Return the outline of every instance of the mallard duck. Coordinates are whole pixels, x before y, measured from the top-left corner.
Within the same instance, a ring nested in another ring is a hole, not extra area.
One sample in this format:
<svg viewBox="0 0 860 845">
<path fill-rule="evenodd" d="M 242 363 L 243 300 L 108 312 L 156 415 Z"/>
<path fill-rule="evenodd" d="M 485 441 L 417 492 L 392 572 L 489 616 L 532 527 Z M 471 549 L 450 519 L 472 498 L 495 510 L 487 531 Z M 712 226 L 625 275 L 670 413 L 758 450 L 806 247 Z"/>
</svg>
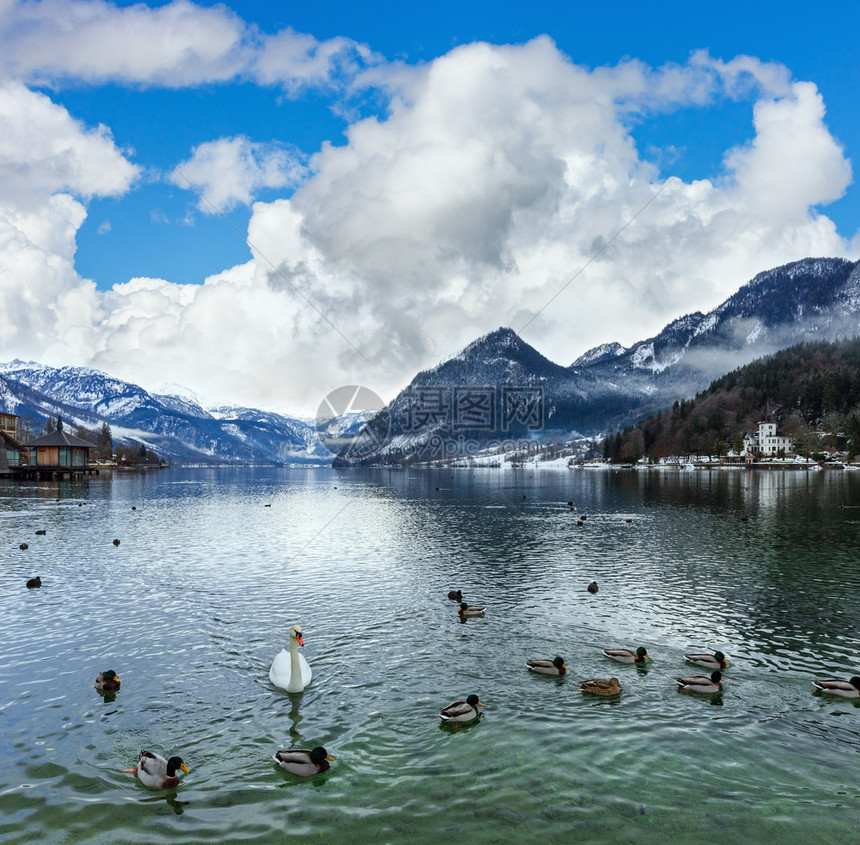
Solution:
<svg viewBox="0 0 860 845">
<path fill-rule="evenodd" d="M 115 539 L 112 541 L 114 546 L 118 547 L 119 546 L 121 541 L 119 539 Z"/>
<path fill-rule="evenodd" d="M 681 690 L 703 693 L 714 693 L 723 691 L 723 686 L 721 680 L 723 675 L 718 671 L 713 671 L 710 676 L 701 675 L 697 675 L 678 678 L 676 680 Z"/>
<path fill-rule="evenodd" d="M 106 670 L 98 674 L 95 680 L 94 688 L 99 691 L 115 691 L 120 689 L 120 680 L 113 670 Z"/>
<path fill-rule="evenodd" d="M 470 605 L 464 601 L 460 603 L 458 611 L 461 617 L 479 616 L 484 615 L 485 607 Z"/>
<path fill-rule="evenodd" d="M 695 653 L 685 654 L 685 660 L 708 669 L 721 670 L 727 666 L 729 662 L 721 651 L 717 651 L 712 655 L 709 653 Z"/>
<path fill-rule="evenodd" d="M 311 750 L 299 749 L 277 751 L 273 758 L 284 770 L 298 776 L 306 777 L 326 771 L 330 768 L 330 763 L 334 758 L 328 755 L 325 748 L 320 745 Z"/>
<path fill-rule="evenodd" d="M 557 656 L 553 660 L 541 659 L 531 659 L 526 661 L 526 664 L 531 671 L 541 674 L 560 676 L 566 675 L 567 669 L 563 657 Z"/>
<path fill-rule="evenodd" d="M 819 691 L 848 698 L 855 698 L 860 697 L 860 677 L 856 676 L 847 681 L 843 679 L 835 678 L 812 681 L 813 687 Z"/>
<path fill-rule="evenodd" d="M 604 696 L 612 696 L 620 694 L 622 689 L 620 683 L 617 678 L 613 677 L 607 680 L 603 678 L 597 678 L 581 681 L 579 688 L 582 692 Z"/>
<path fill-rule="evenodd" d="M 589 593 L 596 594 L 599 589 L 598 585 L 596 581 L 592 581 L 588 586 L 587 589 Z"/>
<path fill-rule="evenodd" d="M 312 671 L 304 656 L 298 653 L 298 645 L 304 646 L 301 626 L 293 625 L 289 632 L 289 652 L 284 648 L 275 656 L 269 673 L 269 677 L 272 684 L 291 693 L 302 692 L 306 686 L 310 684 L 312 679 Z"/>
<path fill-rule="evenodd" d="M 618 662 L 626 664 L 641 663 L 647 659 L 651 659 L 644 647 L 639 647 L 634 651 L 626 648 L 612 649 L 603 649 L 604 655 Z"/>
<path fill-rule="evenodd" d="M 457 591 L 452 590 L 448 592 L 448 599 L 457 601 L 458 602 L 462 602 L 462 590 L 455 590 Z"/>
<path fill-rule="evenodd" d="M 453 722 L 455 723 L 473 721 L 479 715 L 478 706 L 484 706 L 479 700 L 478 695 L 472 694 L 467 697 L 466 701 L 456 701 L 446 707 L 440 711 L 440 717 L 443 722 Z"/>
<path fill-rule="evenodd" d="M 42 584 L 40 576 L 35 577 L 30 579 L 26 582 L 27 589 L 40 588 Z"/>
<path fill-rule="evenodd" d="M 141 782 L 147 787 L 157 789 L 174 789 L 179 785 L 180 781 L 176 771 L 180 770 L 188 774 L 189 770 L 180 757 L 174 755 L 168 760 L 152 752 L 144 750 L 140 752 L 138 767 L 131 770 L 123 770 L 127 773 L 136 773 Z"/>
</svg>

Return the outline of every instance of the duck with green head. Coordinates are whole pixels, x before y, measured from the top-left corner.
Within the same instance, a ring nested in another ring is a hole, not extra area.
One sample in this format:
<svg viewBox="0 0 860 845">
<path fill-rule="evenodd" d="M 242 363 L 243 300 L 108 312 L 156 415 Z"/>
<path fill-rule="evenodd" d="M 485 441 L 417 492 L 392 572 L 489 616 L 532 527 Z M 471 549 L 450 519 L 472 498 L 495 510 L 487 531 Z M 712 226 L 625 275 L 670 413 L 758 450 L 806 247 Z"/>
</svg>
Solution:
<svg viewBox="0 0 860 845">
<path fill-rule="evenodd" d="M 440 718 L 442 722 L 450 722 L 455 724 L 474 720 L 479 716 L 478 706 L 484 706 L 477 695 L 471 693 L 465 701 L 456 701 L 444 708 L 440 712 Z"/>
<path fill-rule="evenodd" d="M 719 671 L 713 671 L 710 676 L 698 675 L 675 678 L 680 690 L 691 692 L 712 694 L 723 691 L 722 676 Z"/>
<path fill-rule="evenodd" d="M 532 671 L 539 674 L 558 676 L 562 676 L 566 674 L 567 670 L 564 659 L 560 656 L 556 656 L 553 660 L 543 659 L 531 659 L 526 661 L 527 667 Z"/>
<path fill-rule="evenodd" d="M 273 758 L 284 770 L 301 777 L 306 777 L 326 771 L 330 768 L 330 763 L 334 758 L 328 755 L 326 749 L 320 745 L 310 750 L 303 749 L 283 750 L 277 751 Z"/>
<path fill-rule="evenodd" d="M 714 670 L 723 670 L 727 666 L 729 662 L 721 651 L 716 651 L 712 654 L 708 653 L 695 653 L 685 654 L 685 659 L 690 662 L 697 665 Z"/>
<path fill-rule="evenodd" d="M 98 691 L 103 692 L 112 691 L 116 691 L 120 689 L 120 680 L 114 671 L 109 669 L 99 673 L 95 679 L 94 688 Z"/>
<path fill-rule="evenodd" d="M 646 649 L 640 646 L 635 651 L 626 648 L 604 649 L 603 654 L 611 659 L 624 664 L 644 663 L 646 659 L 650 660 L 651 658 Z"/>
<path fill-rule="evenodd" d="M 847 680 L 839 678 L 833 678 L 813 681 L 812 684 L 816 691 L 848 698 L 856 698 L 860 697 L 860 677 L 855 676 Z"/>
<path fill-rule="evenodd" d="M 155 789 L 174 789 L 179 786 L 180 780 L 177 771 L 188 773 L 189 769 L 179 756 L 172 756 L 167 760 L 157 754 L 145 750 L 140 751 L 138 767 L 131 770 L 123 770 L 127 773 L 136 773 L 143 785 Z"/>
</svg>

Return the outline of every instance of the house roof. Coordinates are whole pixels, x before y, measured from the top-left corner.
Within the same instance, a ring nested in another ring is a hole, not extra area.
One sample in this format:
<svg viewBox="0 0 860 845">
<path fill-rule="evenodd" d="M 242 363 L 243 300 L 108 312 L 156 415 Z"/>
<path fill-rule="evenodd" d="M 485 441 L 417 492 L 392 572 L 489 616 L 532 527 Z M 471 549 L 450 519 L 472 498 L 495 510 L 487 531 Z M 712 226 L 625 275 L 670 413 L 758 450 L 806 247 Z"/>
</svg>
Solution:
<svg viewBox="0 0 860 845">
<path fill-rule="evenodd" d="M 78 437 L 66 433 L 63 428 L 62 420 L 58 420 L 57 428 L 55 431 L 38 438 L 31 440 L 24 444 L 26 447 L 35 446 L 47 447 L 62 446 L 68 446 L 80 448 L 97 448 L 95 444 Z"/>
</svg>

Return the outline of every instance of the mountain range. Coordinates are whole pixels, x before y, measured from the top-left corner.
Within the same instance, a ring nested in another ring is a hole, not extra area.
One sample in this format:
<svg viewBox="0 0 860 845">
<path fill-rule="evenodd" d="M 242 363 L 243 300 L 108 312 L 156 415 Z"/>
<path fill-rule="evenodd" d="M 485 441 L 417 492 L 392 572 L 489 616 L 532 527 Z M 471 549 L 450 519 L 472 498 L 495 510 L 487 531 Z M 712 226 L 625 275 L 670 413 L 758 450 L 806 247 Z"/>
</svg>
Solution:
<svg viewBox="0 0 860 845">
<path fill-rule="evenodd" d="M 627 348 L 612 340 L 592 349 L 567 366 L 550 361 L 509 328 L 501 328 L 478 339 L 436 367 L 422 372 L 384 409 L 363 427 L 361 435 L 335 458 L 336 466 L 445 457 L 493 444 L 594 436 L 619 428 L 706 388 L 714 379 L 753 360 L 805 340 L 833 340 L 860 335 L 860 262 L 831 258 L 809 258 L 761 273 L 710 313 L 690 313 L 668 324 L 659 334 Z M 51 367 L 17 360 L 0 365 L 0 409 L 28 419 L 39 429 L 47 416 L 62 415 L 68 424 L 96 429 L 107 421 L 116 440 L 141 443 L 167 459 L 201 463 L 327 463 L 333 457 L 319 438 L 314 422 L 258 409 L 231 406 L 207 407 L 186 391 L 150 393 L 138 386 L 85 367 Z"/>
<path fill-rule="evenodd" d="M 549 361 L 508 327 L 499 329 L 471 343 L 461 353 L 430 370 L 421 372 L 369 426 L 370 435 L 359 446 L 342 450 L 335 462 L 339 465 L 385 461 L 424 460 L 448 457 L 486 444 L 593 436 L 619 428 L 680 399 L 692 397 L 721 375 L 761 357 L 806 340 L 835 340 L 860 334 L 860 263 L 832 257 L 800 260 L 759 274 L 713 311 L 688 314 L 668 324 L 659 334 L 628 347 L 611 341 L 589 350 L 567 367 Z M 528 408 L 529 397 L 537 408 Z"/>
<path fill-rule="evenodd" d="M 0 365 L 0 409 L 31 421 L 37 430 L 48 417 L 62 416 L 68 425 L 97 429 L 105 422 L 109 423 L 115 441 L 141 443 L 166 459 L 198 463 L 256 464 L 327 463 L 332 455 L 319 441 L 314 423 L 262 410 L 231 406 L 206 408 L 189 395 L 151 394 L 140 387 L 85 367 L 52 367 L 17 360 Z"/>
</svg>

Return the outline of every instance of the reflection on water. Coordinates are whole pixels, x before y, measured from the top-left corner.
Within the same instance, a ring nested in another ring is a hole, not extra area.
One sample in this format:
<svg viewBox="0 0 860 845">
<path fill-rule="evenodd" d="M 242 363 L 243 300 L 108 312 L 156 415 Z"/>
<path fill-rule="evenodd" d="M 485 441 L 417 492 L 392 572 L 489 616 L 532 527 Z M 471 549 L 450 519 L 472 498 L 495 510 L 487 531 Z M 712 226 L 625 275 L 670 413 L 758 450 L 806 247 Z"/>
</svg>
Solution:
<svg viewBox="0 0 860 845">
<path fill-rule="evenodd" d="M 218 840 L 278 841 L 288 830 L 294 841 L 438 841 L 440 830 L 469 841 L 714 841 L 828 842 L 849 837 L 858 796 L 849 759 L 860 749 L 859 702 L 812 694 L 811 679 L 860 674 L 856 558 L 860 490 L 854 472 L 618 472 L 253 470 L 175 471 L 24 485 L 0 482 L 0 679 L 3 740 L 0 749 L 0 836 L 4 841 L 193 842 Z M 192 771 L 172 796 L 151 793 L 123 775 L 142 747 L 182 756 Z M 304 628 L 314 682 L 293 696 L 270 686 L 267 670 L 296 622 Z M 720 695 L 679 694 L 674 678 L 689 671 L 685 652 L 723 650 L 730 660 Z M 305 780 L 284 774 L 270 758 L 278 748 L 325 746 L 336 760 L 326 774 Z M 475 691 L 485 706 L 476 722 L 439 730 L 440 707 Z M 604 700 L 578 692 L 577 681 L 610 673 L 622 683 L 622 695 Z M 565 678 L 537 677 L 525 668 L 528 657 L 563 654 L 570 671 Z M 608 661 L 602 648 L 646 646 L 653 661 L 628 667 Z M 122 691 L 100 697 L 91 679 L 108 664 L 122 677 Z M 464 601 L 486 606 L 485 617 L 461 619 L 447 593 L 462 588 Z M 38 572 L 44 587 L 28 591 L 24 582 Z"/>
</svg>

